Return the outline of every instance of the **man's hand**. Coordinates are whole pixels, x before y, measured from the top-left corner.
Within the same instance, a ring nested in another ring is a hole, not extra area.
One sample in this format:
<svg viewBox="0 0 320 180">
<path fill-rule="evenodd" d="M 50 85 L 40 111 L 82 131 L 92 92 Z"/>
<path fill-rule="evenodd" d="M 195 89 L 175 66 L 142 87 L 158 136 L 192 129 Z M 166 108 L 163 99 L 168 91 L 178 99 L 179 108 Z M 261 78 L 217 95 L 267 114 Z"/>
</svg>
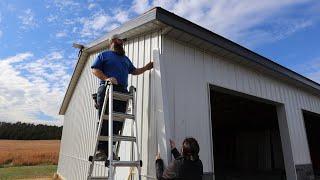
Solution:
<svg viewBox="0 0 320 180">
<path fill-rule="evenodd" d="M 175 142 L 171 139 L 170 140 L 170 145 L 171 149 L 177 148 L 176 147 L 176 146 Z"/>
<path fill-rule="evenodd" d="M 156 160 L 161 159 L 159 151 L 156 156 Z"/>
<path fill-rule="evenodd" d="M 151 70 L 153 67 L 153 62 L 149 62 L 149 63 L 145 65 L 146 70 Z"/>
<path fill-rule="evenodd" d="M 112 77 L 105 79 L 105 81 L 109 81 L 110 82 L 114 85 L 117 85 L 118 83 L 116 78 Z"/>
<path fill-rule="evenodd" d="M 151 70 L 153 67 L 153 62 L 149 62 L 149 63 L 145 65 L 145 66 L 141 68 L 137 68 L 132 74 L 133 75 L 139 75 L 143 73 L 148 70 Z"/>
</svg>

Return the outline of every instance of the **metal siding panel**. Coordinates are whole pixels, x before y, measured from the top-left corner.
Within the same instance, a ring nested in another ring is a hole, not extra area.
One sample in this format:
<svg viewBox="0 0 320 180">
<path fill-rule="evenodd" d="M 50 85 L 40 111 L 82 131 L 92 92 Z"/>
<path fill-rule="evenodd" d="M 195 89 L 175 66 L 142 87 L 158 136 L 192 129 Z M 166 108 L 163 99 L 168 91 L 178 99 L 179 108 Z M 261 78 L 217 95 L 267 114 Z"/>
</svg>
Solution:
<svg viewBox="0 0 320 180">
<path fill-rule="evenodd" d="M 186 118 L 184 113 L 178 113 L 181 112 L 185 112 L 185 103 L 182 101 L 189 95 L 182 93 L 186 90 L 184 86 L 185 85 L 184 81 L 188 78 L 184 78 L 185 67 L 185 63 L 180 62 L 185 59 L 185 52 L 184 47 L 180 44 L 176 42 L 174 42 L 174 46 L 175 58 L 176 62 L 174 67 L 176 72 L 174 73 L 175 79 L 175 103 L 174 107 L 175 113 L 175 120 L 174 118 L 175 124 L 175 135 L 176 135 L 175 139 L 178 143 L 182 141 L 184 137 L 183 137 L 186 133 L 186 127 L 184 119 Z M 177 147 L 180 148 L 180 146 Z"/>
<path fill-rule="evenodd" d="M 255 94 L 257 95 L 255 96 L 261 97 L 261 93 L 262 95 L 261 90 L 260 77 L 258 73 L 256 72 L 254 72 L 253 76 L 257 77 L 255 78 L 254 79 L 254 85 L 256 90 Z"/>
<path fill-rule="evenodd" d="M 199 93 L 196 93 L 192 102 L 196 102 L 199 101 L 199 105 L 198 103 L 194 103 L 193 108 L 198 107 L 196 112 L 195 113 L 196 116 L 195 119 L 192 119 L 194 123 L 192 130 L 194 134 L 195 137 L 199 137 L 199 142 L 201 146 L 209 150 L 201 152 L 200 155 L 202 161 L 206 166 L 204 167 L 204 171 L 207 172 L 211 172 L 213 168 L 212 162 L 211 143 L 210 145 L 211 140 L 211 136 L 209 136 L 201 131 L 195 131 L 194 129 L 198 124 L 200 129 L 207 131 L 211 131 L 210 126 L 208 126 L 209 112 L 205 113 L 203 113 L 204 109 L 202 108 L 206 108 L 207 111 L 208 109 L 209 104 L 208 99 L 209 99 L 208 94 L 207 84 L 205 80 L 205 74 L 203 73 L 205 68 L 205 64 L 209 59 L 209 62 L 211 58 L 204 53 L 204 51 L 195 51 L 196 53 L 194 64 L 194 68 L 191 69 L 194 71 L 196 85 L 194 90 L 193 92 L 199 91 Z M 201 77 L 198 80 L 197 77 Z M 210 58 L 208 59 L 205 58 Z M 198 121 L 199 123 L 196 122 Z"/>
<path fill-rule="evenodd" d="M 222 61 L 221 61 L 219 56 L 214 56 L 213 59 L 215 63 L 215 66 L 213 70 L 216 71 L 217 74 L 215 75 L 217 75 L 216 78 L 214 78 L 215 83 L 218 85 L 223 86 L 223 82 L 224 82 L 223 78 L 226 78 L 222 75 L 224 75 L 223 72 L 225 71 L 222 71 L 223 67 Z M 216 68 L 219 67 L 221 68 Z M 212 78 L 211 79 L 212 81 Z"/>
<path fill-rule="evenodd" d="M 153 121 L 150 121 L 149 126 L 149 136 L 148 147 L 149 153 L 148 151 L 149 156 L 148 161 L 149 166 L 148 167 L 148 174 L 151 175 L 155 176 L 155 168 L 153 164 L 154 164 L 154 157 L 158 151 L 158 145 L 157 147 L 158 142 L 157 129 L 157 123 Z M 154 59 L 152 51 L 155 49 L 159 49 L 159 32 L 154 32 L 151 36 L 150 43 L 151 41 L 150 47 L 150 51 L 151 59 Z"/>
<path fill-rule="evenodd" d="M 137 77 L 137 87 L 136 85 L 137 91 L 137 113 L 138 127 L 141 127 L 143 124 L 143 103 L 143 75 Z M 138 38 L 138 47 L 139 45 L 138 54 L 138 60 L 137 67 L 143 67 L 145 58 L 144 57 L 144 36 Z M 141 144 L 142 143 L 142 132 L 142 128 L 140 132 L 138 132 L 138 140 Z M 142 150 L 142 144 L 140 145 L 139 149 L 140 154 Z"/>
<path fill-rule="evenodd" d="M 194 68 L 193 64 L 195 56 L 195 52 L 194 49 L 187 46 L 185 46 L 184 55 L 185 59 L 179 59 L 179 64 L 184 64 L 182 71 L 187 71 L 189 75 L 189 78 L 183 78 L 183 80 L 181 84 L 183 89 L 184 89 L 183 93 L 179 92 L 182 94 L 187 93 L 185 94 L 190 94 L 195 90 L 197 90 L 197 83 L 199 80 L 194 72 L 196 72 L 192 69 Z M 188 96 L 188 98 L 182 98 L 181 100 L 184 105 L 185 111 L 193 111 L 194 113 L 189 116 L 184 116 L 183 121 L 186 122 L 191 122 L 189 123 L 184 123 L 186 128 L 185 127 L 185 132 L 184 136 L 189 132 L 191 137 L 192 135 L 193 137 L 193 133 L 192 129 L 194 128 L 194 122 L 197 121 L 198 117 L 196 116 L 197 108 L 193 107 L 195 100 L 196 94 L 193 95 L 195 96 Z"/>
<path fill-rule="evenodd" d="M 169 138 L 176 140 L 177 140 L 179 132 L 178 134 L 176 131 L 176 127 L 174 119 L 175 120 L 176 119 L 174 111 L 175 111 L 175 90 L 176 90 L 175 86 L 174 81 L 169 81 L 166 79 L 176 79 L 175 74 L 171 74 L 177 69 L 176 65 L 180 63 L 174 58 L 172 58 L 175 53 L 174 49 L 173 51 L 174 46 L 174 42 L 172 41 L 163 41 L 163 47 L 171 47 L 169 48 L 164 48 L 163 50 L 163 54 L 160 59 L 160 61 L 162 61 L 163 66 L 161 70 L 161 74 L 162 78 L 166 81 L 161 81 L 165 83 L 164 88 L 166 88 L 166 93 L 163 93 L 167 96 L 163 98 L 166 98 L 168 114 L 166 117 L 168 117 L 168 122 L 167 120 L 168 127 L 165 129 L 169 131 L 169 133 L 166 137 L 170 136 Z M 191 83 L 194 80 L 190 80 Z M 169 160 L 171 158 L 171 154 L 170 156 Z M 162 75 L 165 74 L 165 77 Z"/>
<path fill-rule="evenodd" d="M 148 166 L 148 140 L 149 112 L 149 96 L 150 72 L 148 71 L 143 74 L 143 98 L 142 102 L 143 108 L 143 117 L 142 121 L 143 121 L 141 129 L 143 129 L 141 131 L 143 135 L 141 135 L 141 143 L 142 149 L 141 153 L 142 155 L 142 159 L 145 165 L 143 166 L 142 170 L 142 174 L 148 174 L 147 168 Z M 144 51 L 144 65 L 150 62 L 150 52 L 151 54 L 150 47 L 150 35 L 145 35 L 144 38 L 144 43 L 143 47 Z"/>
</svg>

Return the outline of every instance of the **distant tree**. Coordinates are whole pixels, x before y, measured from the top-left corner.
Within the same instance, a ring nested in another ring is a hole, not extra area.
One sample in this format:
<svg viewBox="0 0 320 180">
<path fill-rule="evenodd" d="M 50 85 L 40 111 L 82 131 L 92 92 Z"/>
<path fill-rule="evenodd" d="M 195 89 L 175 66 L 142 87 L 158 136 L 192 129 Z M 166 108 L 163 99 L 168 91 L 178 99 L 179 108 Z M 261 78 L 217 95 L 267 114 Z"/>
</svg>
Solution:
<svg viewBox="0 0 320 180">
<path fill-rule="evenodd" d="M 38 124 L 38 125 L 27 123 L 23 123 L 19 122 L 15 123 L 0 122 L 0 139 L 24 140 L 44 140 L 57 139 L 61 139 L 62 131 L 62 126 L 53 126 Z"/>
</svg>

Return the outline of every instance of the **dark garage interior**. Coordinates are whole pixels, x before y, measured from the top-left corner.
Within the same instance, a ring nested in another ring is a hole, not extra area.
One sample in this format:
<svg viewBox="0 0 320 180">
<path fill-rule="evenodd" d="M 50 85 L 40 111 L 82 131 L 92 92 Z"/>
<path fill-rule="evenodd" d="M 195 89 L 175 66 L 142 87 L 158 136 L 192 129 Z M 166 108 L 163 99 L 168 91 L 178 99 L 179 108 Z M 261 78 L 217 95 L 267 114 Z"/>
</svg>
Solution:
<svg viewBox="0 0 320 180">
<path fill-rule="evenodd" d="M 214 172 L 216 180 L 285 180 L 286 178 L 281 141 L 278 124 L 276 106 L 236 95 L 211 90 L 210 97 L 211 104 L 213 143 L 214 155 Z"/>
<path fill-rule="evenodd" d="M 313 168 L 314 174 L 315 172 L 316 179 L 320 179 L 320 115 L 318 114 L 312 113 L 307 111 L 303 111 L 304 120 L 305 124 L 306 131 L 308 142 L 311 160 L 312 162 Z"/>
</svg>

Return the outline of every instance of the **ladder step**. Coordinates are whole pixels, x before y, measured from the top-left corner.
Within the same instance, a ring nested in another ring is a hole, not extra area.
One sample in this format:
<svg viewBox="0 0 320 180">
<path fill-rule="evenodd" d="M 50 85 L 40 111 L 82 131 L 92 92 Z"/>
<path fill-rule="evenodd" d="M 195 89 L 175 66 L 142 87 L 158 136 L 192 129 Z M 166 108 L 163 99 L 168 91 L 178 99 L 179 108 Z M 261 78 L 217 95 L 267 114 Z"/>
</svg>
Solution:
<svg viewBox="0 0 320 180">
<path fill-rule="evenodd" d="M 136 137 L 128 136 L 121 136 L 115 135 L 113 136 L 113 140 L 114 142 L 123 141 L 130 141 L 134 142 L 136 141 Z M 107 141 L 109 140 L 109 136 L 99 136 L 99 141 Z"/>
<path fill-rule="evenodd" d="M 90 180 L 107 180 L 108 178 L 108 176 L 96 176 L 98 177 L 93 176 L 88 178 Z"/>
<path fill-rule="evenodd" d="M 130 94 L 122 93 L 114 91 L 113 96 L 114 99 L 122 101 L 127 101 L 131 99 L 133 99 L 133 94 Z"/>
<path fill-rule="evenodd" d="M 112 165 L 116 167 L 141 167 L 142 165 L 142 161 L 112 161 Z"/>
<path fill-rule="evenodd" d="M 130 114 L 115 112 L 113 112 L 113 120 L 116 121 L 124 121 L 126 119 L 134 119 L 134 115 Z M 109 119 L 109 115 L 105 114 L 104 116 L 103 114 L 103 118 L 104 120 L 108 120 Z"/>
</svg>

